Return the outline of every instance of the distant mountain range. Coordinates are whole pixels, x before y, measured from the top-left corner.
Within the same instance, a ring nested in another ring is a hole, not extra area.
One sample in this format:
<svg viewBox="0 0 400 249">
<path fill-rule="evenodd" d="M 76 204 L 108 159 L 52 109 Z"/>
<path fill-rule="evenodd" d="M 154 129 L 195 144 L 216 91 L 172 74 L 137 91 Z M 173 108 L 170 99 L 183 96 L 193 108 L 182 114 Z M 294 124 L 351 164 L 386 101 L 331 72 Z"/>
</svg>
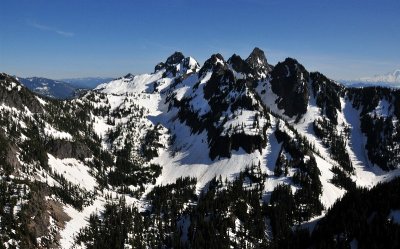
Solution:
<svg viewBox="0 0 400 249">
<path fill-rule="evenodd" d="M 374 85 L 389 87 L 400 88 L 400 69 L 397 69 L 393 71 L 386 74 L 379 75 L 375 75 L 371 77 L 365 77 L 355 80 L 341 80 L 342 83 L 348 86 L 353 87 L 362 87 Z"/>
<path fill-rule="evenodd" d="M 52 98 L 65 99 L 73 97 L 75 92 L 77 88 L 65 82 L 61 81 L 38 77 L 32 77 L 28 78 L 18 78 L 21 83 L 29 89 L 34 92 L 40 95 Z"/>
<path fill-rule="evenodd" d="M 400 69 L 398 69 L 386 74 L 380 75 L 376 75 L 372 77 L 365 77 L 360 79 L 361 81 L 368 82 L 379 82 L 392 83 L 396 83 L 400 84 Z"/>
<path fill-rule="evenodd" d="M 108 82 L 114 79 L 110 77 L 84 77 L 82 78 L 69 78 L 61 79 L 59 80 L 70 84 L 75 87 L 80 88 L 92 89 L 96 87 L 98 85 L 102 83 Z"/>
<path fill-rule="evenodd" d="M 108 82 L 112 80 L 112 78 L 91 77 L 81 78 L 72 78 L 66 79 L 56 80 L 40 77 L 30 77 L 28 78 L 18 78 L 21 83 L 29 89 L 34 92 L 40 95 L 52 98 L 61 99 L 65 99 L 72 98 L 80 92 L 85 89 L 92 89 L 101 83 Z"/>
</svg>

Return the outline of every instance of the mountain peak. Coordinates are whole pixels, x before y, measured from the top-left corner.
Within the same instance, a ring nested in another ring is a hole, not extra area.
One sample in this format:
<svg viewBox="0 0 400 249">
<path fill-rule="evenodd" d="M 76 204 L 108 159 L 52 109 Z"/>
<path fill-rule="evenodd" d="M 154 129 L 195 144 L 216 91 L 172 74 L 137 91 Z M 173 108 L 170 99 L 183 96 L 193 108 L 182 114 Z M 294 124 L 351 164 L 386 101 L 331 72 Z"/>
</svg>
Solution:
<svg viewBox="0 0 400 249">
<path fill-rule="evenodd" d="M 215 54 L 213 54 L 207 61 L 209 60 L 213 62 L 214 64 L 218 63 L 225 64 L 225 60 L 221 54 L 219 53 Z"/>
<path fill-rule="evenodd" d="M 264 57 L 265 59 L 265 55 L 264 51 L 257 47 L 255 47 L 251 53 L 249 57 L 253 56 L 260 57 Z"/>
<path fill-rule="evenodd" d="M 247 63 L 238 55 L 234 54 L 227 60 L 228 64 L 230 64 L 235 71 L 238 72 L 248 73 L 249 71 L 249 67 L 248 63 Z"/>
<path fill-rule="evenodd" d="M 177 51 L 172 54 L 172 55 L 168 57 L 165 63 L 165 64 L 170 65 L 178 64 L 179 63 L 185 58 L 183 54 L 180 52 Z"/>
<path fill-rule="evenodd" d="M 129 73 L 123 77 L 126 78 L 132 78 L 135 76 L 133 74 Z"/>
<path fill-rule="evenodd" d="M 261 64 L 265 65 L 267 64 L 267 60 L 264 51 L 260 49 L 257 47 L 255 47 L 249 56 L 246 60 L 249 64 Z"/>
<path fill-rule="evenodd" d="M 400 78 L 400 69 L 396 69 L 395 71 L 394 69 L 393 75 L 397 77 L 398 78 Z"/>
<path fill-rule="evenodd" d="M 154 69 L 154 72 L 156 72 L 162 69 L 171 68 L 180 63 L 185 59 L 184 55 L 181 52 L 177 51 L 170 55 L 165 62 L 161 62 L 156 65 Z"/>
<path fill-rule="evenodd" d="M 286 64 L 292 65 L 299 64 L 299 63 L 296 59 L 289 57 L 287 57 L 284 61 L 283 63 Z"/>
<path fill-rule="evenodd" d="M 213 70 L 214 67 L 220 67 L 220 66 L 224 67 L 226 63 L 222 55 L 218 53 L 217 54 L 213 54 L 210 58 L 205 61 L 204 64 L 200 70 L 199 73 L 200 76 L 203 76 L 204 73 L 208 71 Z"/>
<path fill-rule="evenodd" d="M 259 77 L 265 77 L 271 70 L 272 72 L 272 66 L 268 64 L 264 51 L 260 49 L 257 47 L 255 47 L 247 59 L 245 60 L 248 64 L 255 72 L 255 74 Z"/>
</svg>

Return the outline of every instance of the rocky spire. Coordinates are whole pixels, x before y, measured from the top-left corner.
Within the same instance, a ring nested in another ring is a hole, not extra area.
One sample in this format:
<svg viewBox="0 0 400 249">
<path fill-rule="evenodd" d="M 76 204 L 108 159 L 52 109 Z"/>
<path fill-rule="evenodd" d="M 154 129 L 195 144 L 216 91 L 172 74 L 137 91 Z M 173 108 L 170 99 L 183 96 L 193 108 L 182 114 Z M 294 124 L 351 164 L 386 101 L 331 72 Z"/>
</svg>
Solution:
<svg viewBox="0 0 400 249">
<path fill-rule="evenodd" d="M 165 63 L 165 64 L 170 65 L 178 64 L 179 63 L 185 58 L 183 54 L 180 52 L 175 52 L 170 56 L 168 57 Z"/>
<path fill-rule="evenodd" d="M 255 47 L 247 59 L 245 60 L 253 71 L 254 71 L 256 77 L 265 77 L 273 68 L 273 66 L 269 65 L 266 58 L 264 51 L 260 49 L 257 47 Z"/>
<path fill-rule="evenodd" d="M 165 68 L 170 69 L 175 66 L 175 65 L 180 63 L 185 59 L 184 55 L 180 52 L 174 52 L 173 54 L 169 56 L 165 62 L 161 62 L 156 65 L 154 71 L 155 72 Z"/>
</svg>

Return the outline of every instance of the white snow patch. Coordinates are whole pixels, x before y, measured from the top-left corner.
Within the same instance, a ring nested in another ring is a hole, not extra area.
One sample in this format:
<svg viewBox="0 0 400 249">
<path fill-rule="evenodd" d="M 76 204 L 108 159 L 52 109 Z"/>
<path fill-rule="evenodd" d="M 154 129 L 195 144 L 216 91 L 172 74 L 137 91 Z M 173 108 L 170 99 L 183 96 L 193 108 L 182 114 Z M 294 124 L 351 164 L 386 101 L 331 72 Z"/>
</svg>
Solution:
<svg viewBox="0 0 400 249">
<path fill-rule="evenodd" d="M 372 116 L 385 117 L 385 118 L 391 115 L 391 104 L 385 99 L 381 99 L 378 104 L 378 106 L 369 114 Z"/>
<path fill-rule="evenodd" d="M 145 74 L 137 75 L 132 78 L 123 78 L 114 80 L 108 83 L 104 83 L 96 87 L 95 90 L 99 90 L 104 93 L 117 94 L 134 93 L 145 92 L 151 88 L 152 83 L 162 78 L 162 76 L 166 69 L 155 72 L 154 74 Z"/>
<path fill-rule="evenodd" d="M 204 89 L 205 83 L 209 81 L 212 75 L 212 71 L 208 71 L 205 76 L 201 79 L 198 87 L 194 93 L 194 97 L 191 101 L 191 107 L 194 111 L 198 111 L 200 116 L 201 116 L 209 112 L 211 108 L 210 107 L 207 100 L 204 97 Z"/>
<path fill-rule="evenodd" d="M 337 199 L 342 197 L 345 193 L 346 191 L 337 187 L 331 183 L 330 182 L 330 181 L 333 177 L 333 173 L 330 171 L 332 166 L 332 165 L 324 160 L 320 157 L 319 156 L 315 156 L 316 162 L 319 169 L 321 173 L 320 180 L 322 184 L 322 191 L 321 202 L 324 206 L 325 208 L 329 208 L 335 203 Z"/>
<path fill-rule="evenodd" d="M 52 127 L 50 124 L 46 123 L 44 130 L 45 135 L 56 139 L 62 139 L 72 141 L 73 139 L 72 135 L 70 133 L 62 131 L 59 131 Z"/>
<path fill-rule="evenodd" d="M 61 174 L 64 178 L 72 183 L 84 188 L 89 191 L 92 191 L 97 185 L 96 179 L 89 174 L 90 168 L 80 161 L 76 159 L 72 158 L 59 159 L 54 157 L 50 154 L 46 154 L 48 155 L 48 162 L 53 171 Z"/>
<path fill-rule="evenodd" d="M 45 106 L 47 103 L 46 101 L 41 98 L 37 96 L 35 96 L 37 100 L 38 100 L 41 105 Z"/>
<path fill-rule="evenodd" d="M 73 206 L 68 205 L 64 207 L 64 211 L 72 219 L 66 223 L 64 229 L 60 233 L 60 238 L 61 236 L 60 242 L 61 248 L 69 249 L 73 247 L 74 241 L 74 236 L 76 236 L 80 229 L 88 225 L 88 219 L 90 215 L 95 212 L 97 213 L 103 210 L 104 201 L 99 199 L 94 201 L 93 205 L 85 207 L 81 213 L 72 207 Z"/>
</svg>

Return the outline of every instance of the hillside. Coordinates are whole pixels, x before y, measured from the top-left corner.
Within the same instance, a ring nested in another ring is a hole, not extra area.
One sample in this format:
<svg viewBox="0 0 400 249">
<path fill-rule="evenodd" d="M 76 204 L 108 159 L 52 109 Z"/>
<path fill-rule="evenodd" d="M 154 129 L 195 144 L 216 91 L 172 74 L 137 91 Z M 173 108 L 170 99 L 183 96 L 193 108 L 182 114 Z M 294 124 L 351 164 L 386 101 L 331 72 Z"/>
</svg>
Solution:
<svg viewBox="0 0 400 249">
<path fill-rule="evenodd" d="M 317 234 L 322 233 L 331 239 L 346 229 L 340 226 L 333 232 L 325 228 L 337 209 L 351 207 L 350 196 L 360 193 L 373 200 L 381 187 L 373 188 L 380 182 L 389 182 L 400 175 L 400 90 L 381 87 L 348 88 L 318 72 L 310 72 L 294 58 L 287 58 L 275 65 L 270 65 L 263 51 L 256 47 L 246 60 L 235 54 L 226 60 L 219 54 L 212 55 L 202 66 L 194 59 L 177 52 L 155 66 L 154 72 L 140 75 L 127 75 L 103 84 L 73 100 L 54 100 L 42 98 L 22 86 L 18 80 L 4 73 L 0 75 L 0 144 L 1 204 L 0 243 L 6 247 L 35 248 L 159 248 L 306 248 L 313 245 L 324 247 Z M 351 232 L 344 240 L 329 240 L 329 247 L 340 248 L 350 245 L 358 235 Z M 388 205 L 382 215 L 392 211 L 397 218 L 399 195 L 388 198 Z M 398 227 L 398 223 L 392 222 L 387 226 L 379 220 L 381 228 Z"/>
</svg>

